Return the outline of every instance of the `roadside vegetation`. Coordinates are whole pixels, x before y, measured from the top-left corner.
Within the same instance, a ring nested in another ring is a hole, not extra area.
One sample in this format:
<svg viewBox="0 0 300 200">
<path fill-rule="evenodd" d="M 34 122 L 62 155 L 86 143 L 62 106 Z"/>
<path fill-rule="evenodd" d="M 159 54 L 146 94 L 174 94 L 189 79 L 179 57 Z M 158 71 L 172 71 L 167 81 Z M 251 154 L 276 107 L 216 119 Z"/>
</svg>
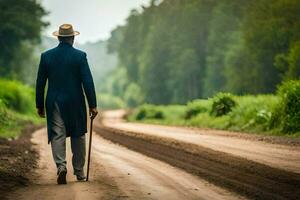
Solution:
<svg viewBox="0 0 300 200">
<path fill-rule="evenodd" d="M 22 133 L 21 129 L 25 128 L 28 123 L 38 123 L 41 121 L 36 117 L 35 108 L 34 90 L 33 90 L 38 63 L 39 59 L 35 56 L 36 48 L 40 45 L 41 34 L 42 30 L 49 24 L 42 19 L 47 13 L 39 2 L 35 0 L 17 0 L 12 3 L 10 0 L 0 0 L 0 25 L 1 23 L 0 32 L 0 42 L 1 46 L 0 57 L 0 137 L 10 138 L 18 136 Z M 0 149 L 2 154 L 2 149 Z"/>
<path fill-rule="evenodd" d="M 118 55 L 118 67 L 108 75 L 102 85 L 105 92 L 121 98 L 132 108 L 143 102 L 154 104 L 184 104 L 195 99 L 203 99 L 210 98 L 221 92 L 227 92 L 238 95 L 274 94 L 279 84 L 283 81 L 300 78 L 300 17 L 299 13 L 300 5 L 300 0 L 246 0 L 242 2 L 238 0 L 152 0 L 149 5 L 137 10 L 133 10 L 128 17 L 126 23 L 112 31 L 108 44 L 108 52 Z"/>
<path fill-rule="evenodd" d="M 239 96 L 226 93 L 219 93 L 212 98 L 208 99 L 199 99 L 188 102 L 186 105 L 166 105 L 168 106 L 145 104 L 140 106 L 127 118 L 131 121 L 136 121 L 150 123 L 173 125 L 193 126 L 197 127 L 250 132 L 278 135 L 300 136 L 300 81 L 288 81 L 278 88 L 276 95 L 251 95 Z"/>
<path fill-rule="evenodd" d="M 0 89 L 1 87 L 0 94 L 0 137 L 9 138 L 19 136 L 17 135 L 21 133 L 21 129 L 28 123 L 41 123 L 41 120 L 38 119 L 36 115 L 34 103 L 35 102 L 34 97 L 34 93 L 33 89 L 19 82 L 10 80 L 0 79 Z"/>
</svg>

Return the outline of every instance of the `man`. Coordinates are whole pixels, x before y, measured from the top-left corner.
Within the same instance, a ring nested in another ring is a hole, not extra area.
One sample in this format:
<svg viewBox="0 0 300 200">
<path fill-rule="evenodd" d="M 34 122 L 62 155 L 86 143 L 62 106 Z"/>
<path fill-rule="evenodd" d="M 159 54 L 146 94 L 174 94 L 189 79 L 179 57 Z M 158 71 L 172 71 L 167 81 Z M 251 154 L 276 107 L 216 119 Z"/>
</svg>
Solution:
<svg viewBox="0 0 300 200">
<path fill-rule="evenodd" d="M 52 154 L 57 167 L 57 184 L 66 184 L 66 176 L 67 172 L 66 163 L 66 137 L 71 137 L 71 147 L 73 155 L 72 162 L 74 173 L 79 181 L 85 180 L 83 168 L 85 163 L 85 134 L 87 131 L 87 115 L 86 111 L 85 98 L 83 93 L 83 89 L 88 101 L 90 117 L 94 118 L 97 114 L 96 98 L 93 80 L 86 57 L 86 53 L 73 48 L 74 38 L 80 32 L 74 31 L 72 25 L 64 24 L 59 27 L 59 31 L 54 32 L 53 35 L 58 37 L 59 43 L 57 47 L 42 53 L 39 66 L 36 84 L 36 103 L 37 111 L 40 117 L 45 117 L 45 109 L 46 107 L 48 138 L 48 143 L 51 142 Z M 44 108 L 44 90 L 48 79 L 48 87 L 46 101 L 46 105 Z"/>
</svg>

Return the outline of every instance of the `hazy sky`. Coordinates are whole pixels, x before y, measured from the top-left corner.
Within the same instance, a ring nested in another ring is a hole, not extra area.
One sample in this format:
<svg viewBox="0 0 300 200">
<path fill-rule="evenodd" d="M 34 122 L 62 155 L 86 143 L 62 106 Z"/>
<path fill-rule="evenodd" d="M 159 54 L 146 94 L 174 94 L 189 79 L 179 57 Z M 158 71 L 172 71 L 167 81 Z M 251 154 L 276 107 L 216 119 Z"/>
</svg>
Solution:
<svg viewBox="0 0 300 200">
<path fill-rule="evenodd" d="M 83 43 L 87 41 L 95 41 L 99 39 L 107 39 L 110 35 L 110 31 L 118 25 L 123 24 L 129 14 L 131 9 L 140 8 L 140 5 L 148 5 L 149 0 L 41 0 L 42 4 L 46 10 L 50 12 L 49 16 L 45 19 L 51 23 L 49 27 L 45 30 L 45 35 L 51 36 L 52 32 L 58 29 L 59 25 L 65 23 L 69 23 L 73 24 L 75 30 L 77 30 L 81 33 L 76 39 L 79 43 Z"/>
</svg>

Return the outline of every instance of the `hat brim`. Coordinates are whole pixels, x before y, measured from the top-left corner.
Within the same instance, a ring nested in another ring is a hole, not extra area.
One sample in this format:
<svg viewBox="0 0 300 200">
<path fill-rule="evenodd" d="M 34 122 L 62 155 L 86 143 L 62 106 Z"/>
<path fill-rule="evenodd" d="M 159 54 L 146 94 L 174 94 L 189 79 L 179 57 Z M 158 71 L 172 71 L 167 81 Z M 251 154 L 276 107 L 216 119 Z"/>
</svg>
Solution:
<svg viewBox="0 0 300 200">
<path fill-rule="evenodd" d="M 51 34 L 54 36 L 65 37 L 76 36 L 80 34 L 80 32 L 76 31 L 75 31 L 71 34 L 67 35 L 63 35 L 59 34 L 59 31 L 56 31 Z"/>
</svg>

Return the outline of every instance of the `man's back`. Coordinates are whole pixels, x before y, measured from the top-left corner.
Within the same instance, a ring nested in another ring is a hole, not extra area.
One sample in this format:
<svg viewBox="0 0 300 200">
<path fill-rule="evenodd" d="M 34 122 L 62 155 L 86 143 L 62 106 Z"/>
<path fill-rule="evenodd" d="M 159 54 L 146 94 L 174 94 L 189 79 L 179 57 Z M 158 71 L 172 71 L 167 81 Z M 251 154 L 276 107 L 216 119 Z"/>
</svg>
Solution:
<svg viewBox="0 0 300 200">
<path fill-rule="evenodd" d="M 73 48 L 72 46 L 66 43 L 60 43 L 59 46 L 44 53 L 44 61 L 47 67 L 48 74 L 49 88 L 51 90 L 65 90 L 71 86 L 81 86 L 80 71 L 80 63 L 84 58 L 85 53 Z"/>
<path fill-rule="evenodd" d="M 72 46 L 74 42 L 74 36 L 79 35 L 79 31 L 74 31 L 72 25 L 68 24 L 64 24 L 60 26 L 59 31 L 55 31 L 52 35 L 57 36 L 60 42 L 57 47 L 42 53 L 38 73 L 36 84 L 36 106 L 41 117 L 45 117 L 44 100 L 45 87 L 48 80 L 48 86 L 46 102 L 47 125 L 48 137 L 48 142 L 51 142 L 52 154 L 57 167 L 57 184 L 67 184 L 66 178 L 67 170 L 65 150 L 66 146 L 66 137 L 71 136 L 71 145 L 73 157 L 72 162 L 74 173 L 79 181 L 85 179 L 83 168 L 85 161 L 85 134 L 87 131 L 87 116 L 85 100 L 83 93 L 83 87 L 87 98 L 90 110 L 89 111 L 92 119 L 97 115 L 95 90 L 93 80 L 86 57 L 86 53 L 76 49 Z"/>
<path fill-rule="evenodd" d="M 67 99 L 61 99 L 59 100 L 71 101 L 79 98 L 83 98 L 82 83 L 82 78 L 81 73 L 84 69 L 81 70 L 83 62 L 86 62 L 86 54 L 83 52 L 74 48 L 70 44 L 64 43 L 60 43 L 56 48 L 46 51 L 43 55 L 44 62 L 48 76 L 48 94 L 50 98 L 54 98 L 58 96 L 58 98 L 69 98 Z M 92 82 L 92 80 L 87 80 L 87 82 Z M 84 70 L 89 70 L 88 68 Z"/>
<path fill-rule="evenodd" d="M 96 108 L 96 98 L 94 84 L 85 53 L 72 47 L 72 45 L 61 41 L 57 47 L 47 51 L 42 54 L 38 74 L 36 92 L 37 90 L 36 100 L 37 108 L 44 107 L 44 90 L 47 79 L 48 81 L 48 88 L 46 102 L 48 128 L 49 142 L 52 136 L 50 122 L 52 119 L 52 112 L 54 108 L 54 103 L 57 103 L 67 130 L 67 136 L 78 136 L 84 134 L 86 131 L 86 114 L 85 101 L 82 88 L 83 86 L 90 108 Z"/>
</svg>

